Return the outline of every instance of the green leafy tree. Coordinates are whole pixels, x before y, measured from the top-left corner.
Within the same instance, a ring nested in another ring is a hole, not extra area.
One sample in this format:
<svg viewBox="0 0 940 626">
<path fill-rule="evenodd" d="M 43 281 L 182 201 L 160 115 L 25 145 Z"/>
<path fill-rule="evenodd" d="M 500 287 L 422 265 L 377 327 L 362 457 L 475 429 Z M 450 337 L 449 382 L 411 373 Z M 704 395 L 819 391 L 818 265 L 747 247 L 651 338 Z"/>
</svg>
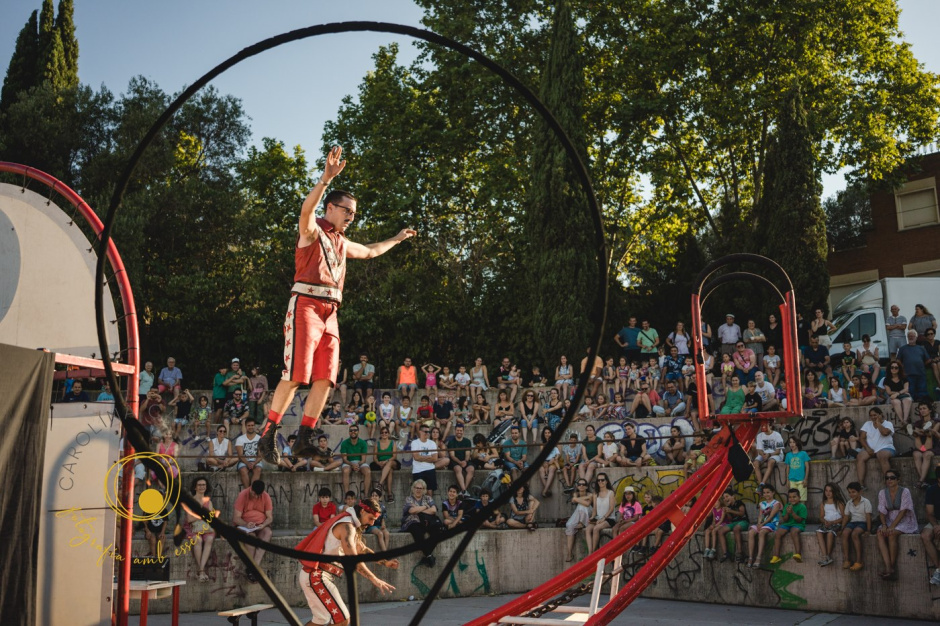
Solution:
<svg viewBox="0 0 940 626">
<path fill-rule="evenodd" d="M 38 30 L 38 11 L 33 11 L 17 38 L 13 54 L 10 60 L 0 96 L 0 118 L 15 101 L 18 94 L 27 90 L 38 82 L 36 78 L 40 48 Z"/>
<path fill-rule="evenodd" d="M 826 225 L 827 237 L 830 251 L 845 250 L 865 245 L 865 233 L 873 229 L 871 209 L 871 191 L 869 187 L 858 180 L 849 184 L 846 189 L 840 191 L 834 196 L 826 199 L 822 205 L 826 216 Z"/>
<path fill-rule="evenodd" d="M 65 82 L 67 86 L 74 87 L 78 85 L 78 68 L 79 48 L 74 25 L 74 0 L 60 0 L 55 23 L 55 27 L 61 39 L 65 69 Z"/>
<path fill-rule="evenodd" d="M 543 362 L 552 362 L 560 350 L 573 358 L 583 353 L 589 337 L 591 306 L 599 296 L 596 292 L 597 266 L 591 238 L 592 230 L 586 199 L 573 173 L 569 159 L 560 143 L 546 124 L 539 121 L 533 134 L 531 190 L 527 199 L 526 232 L 527 238 L 525 272 L 521 274 L 530 288 L 527 302 L 519 309 L 534 341 L 529 349 L 536 352 Z M 560 0 L 556 5 L 553 21 L 549 59 L 541 81 L 541 99 L 555 115 L 566 132 L 579 148 L 582 160 L 587 162 L 583 107 L 584 67 L 580 57 L 580 43 L 568 2 Z"/>
<path fill-rule="evenodd" d="M 827 307 L 829 287 L 825 217 L 820 201 L 821 186 L 815 160 L 813 143 L 799 88 L 794 86 L 788 93 L 770 145 L 767 163 L 766 190 L 759 208 L 760 237 L 765 254 L 779 263 L 789 275 L 802 308 Z"/>
</svg>

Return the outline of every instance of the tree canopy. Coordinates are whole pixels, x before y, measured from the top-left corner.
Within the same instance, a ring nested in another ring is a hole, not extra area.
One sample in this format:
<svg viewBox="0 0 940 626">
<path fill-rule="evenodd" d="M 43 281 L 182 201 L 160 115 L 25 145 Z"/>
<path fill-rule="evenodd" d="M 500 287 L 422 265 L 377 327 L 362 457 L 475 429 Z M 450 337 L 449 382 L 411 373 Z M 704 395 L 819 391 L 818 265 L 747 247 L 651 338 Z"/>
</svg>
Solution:
<svg viewBox="0 0 940 626">
<path fill-rule="evenodd" d="M 205 377 L 233 355 L 260 362 L 270 375 L 280 369 L 280 319 L 291 277 L 297 213 L 326 147 L 343 145 L 349 165 L 336 184 L 359 198 L 359 218 L 348 234 L 356 241 L 384 240 L 405 226 L 416 226 L 420 236 L 375 261 L 349 263 L 347 297 L 340 315 L 344 356 L 367 350 L 389 376 L 403 356 L 455 365 L 481 355 L 488 363 L 502 356 L 551 368 L 559 353 L 584 351 L 592 254 L 582 202 L 561 148 L 517 95 L 478 65 L 446 49 L 421 42 L 417 61 L 402 65 L 395 44 L 378 48 L 356 94 L 348 94 L 312 156 L 276 137 L 253 141 L 239 100 L 207 88 L 174 118 L 143 157 L 113 233 L 131 274 L 139 309 L 145 359 L 173 353 L 188 372 Z M 892 180 L 899 166 L 918 148 L 938 139 L 939 77 L 923 70 L 898 32 L 898 8 L 895 0 L 712 0 L 588 2 L 584 0 L 419 0 L 425 26 L 485 52 L 531 87 L 555 112 L 587 161 L 604 213 L 612 290 L 605 338 L 613 335 L 628 311 L 667 323 L 688 317 L 688 284 L 705 262 L 730 251 L 768 252 L 793 271 L 801 303 L 820 304 L 827 288 L 825 216 L 854 215 L 864 228 L 857 198 L 820 209 L 818 175 L 850 167 L 859 186 Z M 172 96 L 147 79 L 135 78 L 121 95 L 79 84 L 73 0 L 44 0 L 20 32 L 0 94 L 0 157 L 42 168 L 76 188 L 97 209 L 107 206 L 117 172 Z"/>
</svg>

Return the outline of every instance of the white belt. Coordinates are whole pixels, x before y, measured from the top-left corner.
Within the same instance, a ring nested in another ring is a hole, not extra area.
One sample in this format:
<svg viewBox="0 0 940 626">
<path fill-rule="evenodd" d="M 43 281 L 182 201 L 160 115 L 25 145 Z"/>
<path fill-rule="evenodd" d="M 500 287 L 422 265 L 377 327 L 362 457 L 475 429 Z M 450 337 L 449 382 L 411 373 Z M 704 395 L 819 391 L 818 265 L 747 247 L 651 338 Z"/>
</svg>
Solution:
<svg viewBox="0 0 940 626">
<path fill-rule="evenodd" d="M 340 304 L 342 300 L 342 293 L 340 289 L 336 287 L 330 286 L 313 284 L 301 282 L 295 282 L 290 292 L 300 295 L 333 301 Z"/>
</svg>

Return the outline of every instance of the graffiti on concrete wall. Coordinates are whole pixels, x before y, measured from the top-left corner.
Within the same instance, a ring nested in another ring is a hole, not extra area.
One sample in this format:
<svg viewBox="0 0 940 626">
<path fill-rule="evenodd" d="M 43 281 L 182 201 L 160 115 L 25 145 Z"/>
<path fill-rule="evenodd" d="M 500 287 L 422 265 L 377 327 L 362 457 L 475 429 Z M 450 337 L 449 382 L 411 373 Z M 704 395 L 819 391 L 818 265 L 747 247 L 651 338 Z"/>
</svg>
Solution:
<svg viewBox="0 0 940 626">
<path fill-rule="evenodd" d="M 480 550 L 473 550 L 477 575 L 479 576 L 479 584 L 465 593 L 462 593 L 457 580 L 457 573 L 463 573 L 471 567 L 462 559 L 458 562 L 456 570 L 452 570 L 449 580 L 448 587 L 455 597 L 475 595 L 479 593 L 488 594 L 492 591 L 485 560 L 480 554 Z M 412 568 L 410 575 L 411 583 L 421 596 L 426 596 L 430 591 L 430 585 L 420 576 L 418 572 L 426 572 L 427 568 L 419 561 Z M 471 584 L 476 581 L 471 580 Z"/>
</svg>

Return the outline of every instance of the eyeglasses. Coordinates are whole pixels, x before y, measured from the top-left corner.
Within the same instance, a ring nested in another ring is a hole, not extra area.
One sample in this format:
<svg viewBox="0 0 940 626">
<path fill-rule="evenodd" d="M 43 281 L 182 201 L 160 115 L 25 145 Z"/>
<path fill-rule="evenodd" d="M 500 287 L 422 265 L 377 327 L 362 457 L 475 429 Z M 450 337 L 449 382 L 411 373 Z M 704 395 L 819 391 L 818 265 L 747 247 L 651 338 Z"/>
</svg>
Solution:
<svg viewBox="0 0 940 626">
<path fill-rule="evenodd" d="M 227 430 L 225 429 L 218 429 L 218 431 L 216 432 L 223 433 L 227 432 Z"/>
<path fill-rule="evenodd" d="M 336 207 L 343 209 L 345 215 L 353 219 L 356 217 L 356 210 L 346 206 L 333 203 L 329 203 Z"/>
</svg>

